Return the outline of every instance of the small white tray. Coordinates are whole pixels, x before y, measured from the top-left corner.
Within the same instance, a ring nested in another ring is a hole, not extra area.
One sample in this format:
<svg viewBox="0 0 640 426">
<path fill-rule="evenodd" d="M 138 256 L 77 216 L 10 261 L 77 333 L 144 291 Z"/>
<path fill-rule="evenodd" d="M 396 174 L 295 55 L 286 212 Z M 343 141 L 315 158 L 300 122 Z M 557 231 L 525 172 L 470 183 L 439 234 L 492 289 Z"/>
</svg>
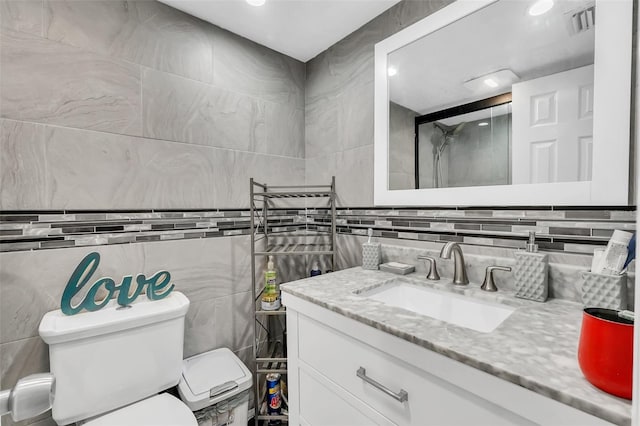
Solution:
<svg viewBox="0 0 640 426">
<path fill-rule="evenodd" d="M 388 272 L 401 275 L 405 275 L 415 271 L 415 267 L 412 265 L 405 264 L 397 262 L 389 262 L 380 265 L 379 268 L 382 271 Z"/>
</svg>

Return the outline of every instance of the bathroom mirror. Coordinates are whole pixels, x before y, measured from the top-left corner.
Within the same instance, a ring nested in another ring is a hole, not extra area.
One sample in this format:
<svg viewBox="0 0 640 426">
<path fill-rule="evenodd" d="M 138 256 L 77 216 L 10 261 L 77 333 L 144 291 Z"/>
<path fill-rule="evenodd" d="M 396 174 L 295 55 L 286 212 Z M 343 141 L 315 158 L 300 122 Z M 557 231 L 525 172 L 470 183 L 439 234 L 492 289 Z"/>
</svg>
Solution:
<svg viewBox="0 0 640 426">
<path fill-rule="evenodd" d="M 376 205 L 628 205 L 632 2 L 614 2 L 599 0 L 459 0 L 377 44 L 375 48 L 375 147 L 374 200 Z"/>
</svg>

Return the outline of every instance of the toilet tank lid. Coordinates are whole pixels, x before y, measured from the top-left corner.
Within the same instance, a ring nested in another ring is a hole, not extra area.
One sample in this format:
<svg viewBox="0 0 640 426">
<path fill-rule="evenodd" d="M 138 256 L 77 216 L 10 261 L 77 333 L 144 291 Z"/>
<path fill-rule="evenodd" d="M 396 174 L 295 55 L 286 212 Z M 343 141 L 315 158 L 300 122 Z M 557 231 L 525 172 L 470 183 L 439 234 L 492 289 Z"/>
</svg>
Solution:
<svg viewBox="0 0 640 426">
<path fill-rule="evenodd" d="M 154 301 L 141 297 L 132 303 L 130 308 L 118 309 L 120 307 L 115 300 L 111 300 L 104 308 L 93 312 L 85 312 L 70 316 L 63 314 L 61 310 L 52 311 L 45 314 L 42 319 L 39 328 L 39 333 L 42 339 L 48 344 L 53 344 L 106 334 L 139 327 L 158 322 L 180 317 L 185 315 L 189 306 L 189 299 L 180 292 L 175 291 L 163 299 Z"/>
</svg>

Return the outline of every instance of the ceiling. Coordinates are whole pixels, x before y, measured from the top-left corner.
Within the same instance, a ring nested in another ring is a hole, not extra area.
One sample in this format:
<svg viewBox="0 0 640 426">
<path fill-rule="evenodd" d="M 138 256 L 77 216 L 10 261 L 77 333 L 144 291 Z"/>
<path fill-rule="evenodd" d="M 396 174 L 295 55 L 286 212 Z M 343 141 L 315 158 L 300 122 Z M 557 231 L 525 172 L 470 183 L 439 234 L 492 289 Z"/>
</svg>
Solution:
<svg viewBox="0 0 640 426">
<path fill-rule="evenodd" d="M 536 17 L 530 16 L 527 11 L 533 0 L 512 1 L 505 0 L 494 4 L 403 47 L 391 53 L 389 57 L 389 66 L 395 67 L 398 73 L 389 78 L 390 96 L 392 101 L 420 114 L 425 114 L 512 91 L 510 82 L 492 89 L 483 84 L 484 77 L 480 79 L 479 90 L 463 85 L 468 81 L 504 69 L 509 69 L 516 74 L 519 82 L 591 64 L 594 60 L 594 28 L 577 33 L 572 29 L 571 20 L 572 14 L 594 4 L 593 0 L 556 1 L 555 6 L 546 14 Z"/>
<path fill-rule="evenodd" d="M 401 0 L 267 0 L 263 6 L 256 7 L 250 5 L 244 0 L 160 0 L 161 2 L 242 36 L 260 44 L 304 62 L 308 61 Z"/>
</svg>

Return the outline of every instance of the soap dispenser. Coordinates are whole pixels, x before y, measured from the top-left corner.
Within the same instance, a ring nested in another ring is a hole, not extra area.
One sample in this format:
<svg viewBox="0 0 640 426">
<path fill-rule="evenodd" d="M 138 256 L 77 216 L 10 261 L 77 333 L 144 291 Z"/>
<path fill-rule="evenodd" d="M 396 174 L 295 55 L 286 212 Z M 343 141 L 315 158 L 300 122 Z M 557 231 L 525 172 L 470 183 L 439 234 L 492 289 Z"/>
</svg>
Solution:
<svg viewBox="0 0 640 426">
<path fill-rule="evenodd" d="M 378 270 L 380 262 L 381 254 L 380 255 L 381 249 L 380 243 L 374 243 L 370 241 L 373 235 L 373 231 L 370 227 L 368 230 L 368 241 L 362 244 L 362 268 L 372 270 Z"/>
<path fill-rule="evenodd" d="M 514 269 L 515 285 L 516 291 L 515 296 L 521 298 L 542 302 L 546 301 L 548 294 L 548 255 L 544 254 L 538 253 L 538 246 L 535 242 L 535 232 L 531 231 L 529 234 L 529 238 L 525 251 L 515 251 L 514 256 L 516 261 Z"/>
</svg>

